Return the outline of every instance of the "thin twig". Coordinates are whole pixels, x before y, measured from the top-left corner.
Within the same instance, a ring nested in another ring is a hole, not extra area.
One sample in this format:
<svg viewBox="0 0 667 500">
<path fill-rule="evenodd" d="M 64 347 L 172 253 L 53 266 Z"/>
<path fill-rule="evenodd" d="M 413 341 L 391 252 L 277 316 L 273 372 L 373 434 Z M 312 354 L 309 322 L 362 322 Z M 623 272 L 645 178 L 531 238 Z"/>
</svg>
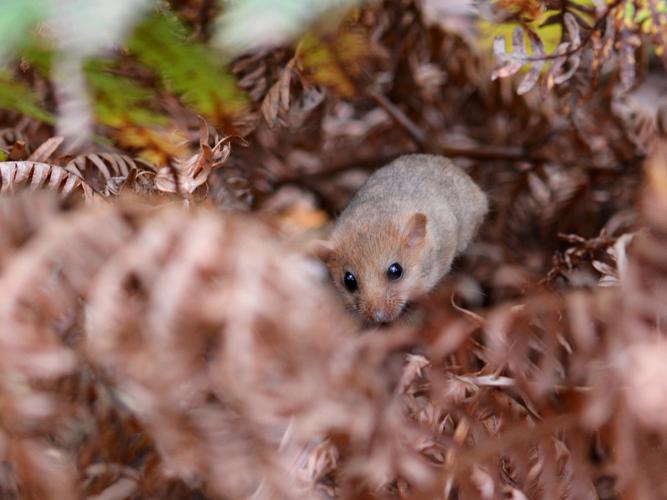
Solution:
<svg viewBox="0 0 667 500">
<path fill-rule="evenodd" d="M 381 106 L 401 127 L 406 130 L 411 137 L 422 149 L 426 149 L 430 143 L 428 134 L 411 120 L 403 111 L 385 96 L 378 92 L 372 91 L 367 94 Z"/>
<path fill-rule="evenodd" d="M 547 161 L 545 157 L 527 154 L 522 148 L 497 146 L 476 146 L 467 148 L 437 145 L 437 153 L 453 158 L 468 158 L 483 161 L 505 161 L 510 162 L 519 161 L 531 163 L 543 163 Z M 339 174 L 346 171 L 355 169 L 370 170 L 380 167 L 402 154 L 414 153 L 414 151 L 403 151 L 393 154 L 388 154 L 369 159 L 363 159 L 331 164 L 317 172 L 305 174 L 301 173 L 291 173 L 276 180 L 275 187 L 296 182 L 318 180 Z"/>
<path fill-rule="evenodd" d="M 385 96 L 377 92 L 370 92 L 369 96 L 373 98 L 411 137 L 417 143 L 421 150 L 433 153 L 441 154 L 451 157 L 465 157 L 473 159 L 488 160 L 523 161 L 534 163 L 541 163 L 547 161 L 543 157 L 531 155 L 523 148 L 484 146 L 476 146 L 472 148 L 463 148 L 449 145 L 439 141 L 435 145 L 430 138 L 428 133 L 420 127 L 397 106 Z"/>
</svg>

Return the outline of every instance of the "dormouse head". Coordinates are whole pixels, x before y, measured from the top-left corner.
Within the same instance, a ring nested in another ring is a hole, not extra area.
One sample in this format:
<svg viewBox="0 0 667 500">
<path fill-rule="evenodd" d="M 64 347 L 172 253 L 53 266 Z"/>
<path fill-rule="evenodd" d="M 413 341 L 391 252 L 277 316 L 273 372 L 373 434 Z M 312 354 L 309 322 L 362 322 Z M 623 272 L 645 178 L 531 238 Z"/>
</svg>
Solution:
<svg viewBox="0 0 667 500">
<path fill-rule="evenodd" d="M 317 253 L 327 266 L 335 285 L 340 292 L 346 305 L 359 314 L 366 323 L 389 323 L 397 318 L 411 299 L 424 292 L 422 256 L 429 244 L 427 232 L 427 217 L 421 213 L 408 214 L 405 220 L 384 222 L 379 227 L 367 228 L 348 226 L 337 228 L 331 240 L 323 243 Z"/>
</svg>

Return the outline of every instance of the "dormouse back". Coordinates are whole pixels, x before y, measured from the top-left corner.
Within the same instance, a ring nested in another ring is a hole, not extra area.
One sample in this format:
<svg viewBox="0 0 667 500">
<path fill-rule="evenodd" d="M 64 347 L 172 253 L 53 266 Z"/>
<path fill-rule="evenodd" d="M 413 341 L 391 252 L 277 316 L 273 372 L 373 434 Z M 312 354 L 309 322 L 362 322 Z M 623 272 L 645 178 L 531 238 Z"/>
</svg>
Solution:
<svg viewBox="0 0 667 500">
<path fill-rule="evenodd" d="M 466 173 L 445 157 L 425 154 L 415 154 L 400 157 L 373 173 L 353 198 L 339 218 L 337 226 L 344 228 L 349 224 L 373 227 L 374 223 L 411 213 L 420 212 L 425 214 L 434 225 L 446 224 L 452 216 L 456 219 L 458 229 L 458 251 L 462 251 L 467 245 L 481 223 L 488 209 L 486 196 Z"/>
</svg>

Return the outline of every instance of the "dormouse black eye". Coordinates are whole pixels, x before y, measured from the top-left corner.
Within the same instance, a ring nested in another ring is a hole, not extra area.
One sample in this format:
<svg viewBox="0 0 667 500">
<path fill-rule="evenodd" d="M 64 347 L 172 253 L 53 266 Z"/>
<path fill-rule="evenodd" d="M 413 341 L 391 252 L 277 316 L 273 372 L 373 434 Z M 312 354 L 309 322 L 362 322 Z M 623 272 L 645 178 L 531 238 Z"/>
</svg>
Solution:
<svg viewBox="0 0 667 500">
<path fill-rule="evenodd" d="M 393 263 L 388 267 L 387 272 L 387 277 L 391 280 L 395 280 L 399 279 L 402 276 L 403 270 L 399 263 Z"/>
<path fill-rule="evenodd" d="M 346 288 L 350 293 L 354 292 L 357 290 L 358 286 L 356 278 L 351 272 L 346 272 L 344 276 L 344 280 L 343 281 Z"/>
</svg>

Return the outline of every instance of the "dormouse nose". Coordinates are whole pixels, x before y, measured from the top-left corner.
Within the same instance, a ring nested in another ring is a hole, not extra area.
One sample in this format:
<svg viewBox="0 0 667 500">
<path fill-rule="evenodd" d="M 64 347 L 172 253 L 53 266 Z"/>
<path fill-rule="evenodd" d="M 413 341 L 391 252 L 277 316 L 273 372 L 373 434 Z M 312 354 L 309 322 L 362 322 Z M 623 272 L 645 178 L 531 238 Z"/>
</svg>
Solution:
<svg viewBox="0 0 667 500">
<path fill-rule="evenodd" d="M 388 314 L 382 309 L 380 308 L 375 308 L 373 316 L 374 316 L 374 320 L 377 322 L 387 322 L 389 318 Z"/>
</svg>

